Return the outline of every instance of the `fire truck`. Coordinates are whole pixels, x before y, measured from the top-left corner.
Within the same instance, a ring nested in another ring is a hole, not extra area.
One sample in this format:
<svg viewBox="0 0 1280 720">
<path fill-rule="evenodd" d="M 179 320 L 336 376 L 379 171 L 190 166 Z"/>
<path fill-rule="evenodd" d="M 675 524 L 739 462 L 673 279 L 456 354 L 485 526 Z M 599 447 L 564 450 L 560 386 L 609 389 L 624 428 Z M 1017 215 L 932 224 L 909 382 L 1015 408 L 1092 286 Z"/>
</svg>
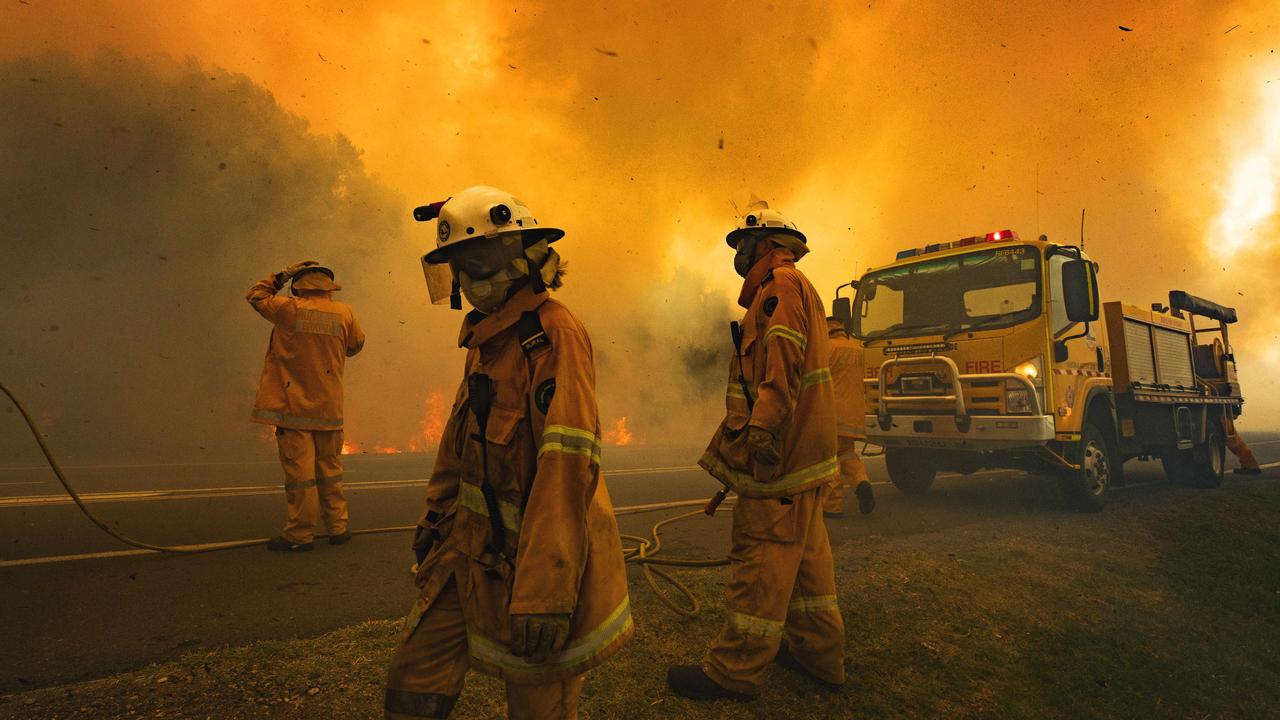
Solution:
<svg viewBox="0 0 1280 720">
<path fill-rule="evenodd" d="M 1169 303 L 1140 307 L 1120 302 L 1099 303 L 1098 266 L 1079 246 L 1021 239 L 1015 231 L 1005 230 L 899 252 L 893 264 L 871 269 L 851 284 L 857 295 L 835 299 L 834 312 L 864 345 L 867 442 L 883 446 L 889 478 L 900 491 L 914 496 L 928 492 L 939 472 L 971 473 L 988 468 L 1013 468 L 1056 478 L 1066 504 L 1079 511 L 1100 511 L 1111 488 L 1123 484 L 1125 460 L 1160 459 L 1167 475 L 1176 482 L 1214 488 L 1223 482 L 1227 436 L 1244 405 L 1229 339 L 1229 326 L 1237 321 L 1236 311 L 1178 290 L 1169 293 Z"/>
</svg>

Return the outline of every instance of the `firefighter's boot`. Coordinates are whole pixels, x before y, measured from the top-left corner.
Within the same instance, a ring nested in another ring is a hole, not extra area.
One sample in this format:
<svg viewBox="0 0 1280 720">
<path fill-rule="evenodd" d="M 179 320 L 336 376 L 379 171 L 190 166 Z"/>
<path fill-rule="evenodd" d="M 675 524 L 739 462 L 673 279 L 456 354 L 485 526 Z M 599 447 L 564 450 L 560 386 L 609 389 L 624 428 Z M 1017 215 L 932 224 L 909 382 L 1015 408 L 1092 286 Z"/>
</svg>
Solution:
<svg viewBox="0 0 1280 720">
<path fill-rule="evenodd" d="M 869 514 L 875 510 L 876 502 L 873 488 L 870 482 L 863 481 L 856 487 L 855 491 L 859 504 L 859 510 L 861 514 Z"/>
<path fill-rule="evenodd" d="M 782 642 L 774 659 L 775 663 L 787 669 L 797 673 L 803 675 L 820 687 L 833 692 L 837 692 L 843 690 L 843 684 L 834 683 L 824 679 L 809 670 L 791 654 L 787 642 Z"/>
<path fill-rule="evenodd" d="M 271 551 L 288 552 L 307 552 L 313 550 L 313 542 L 300 543 L 291 541 L 281 536 L 277 536 L 269 539 L 266 545 L 267 549 Z"/>
<path fill-rule="evenodd" d="M 755 696 L 733 691 L 723 687 L 710 678 L 699 665 L 670 666 L 667 675 L 667 683 L 676 694 L 689 699 L 704 701 L 726 699 L 742 702 L 753 700 Z"/>
</svg>

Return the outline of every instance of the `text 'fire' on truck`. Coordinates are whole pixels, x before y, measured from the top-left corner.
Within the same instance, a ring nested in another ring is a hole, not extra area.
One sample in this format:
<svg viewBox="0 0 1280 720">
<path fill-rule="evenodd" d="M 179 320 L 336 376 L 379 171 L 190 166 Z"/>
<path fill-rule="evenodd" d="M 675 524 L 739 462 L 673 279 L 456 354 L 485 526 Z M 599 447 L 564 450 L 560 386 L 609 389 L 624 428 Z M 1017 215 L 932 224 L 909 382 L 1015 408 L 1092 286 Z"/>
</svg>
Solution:
<svg viewBox="0 0 1280 720">
<path fill-rule="evenodd" d="M 1021 240 L 1015 232 L 1004 231 L 902 251 L 891 265 L 870 270 L 854 283 L 856 298 L 836 298 L 833 311 L 864 344 L 867 441 L 884 446 L 889 479 L 905 494 L 925 494 L 939 471 L 970 473 L 986 468 L 1011 468 L 1057 477 L 1064 499 L 1076 510 L 1100 510 L 1111 487 L 1124 483 L 1124 460 L 1161 458 L 1167 476 L 1177 482 L 1213 487 L 1223 482 L 1226 439 L 1243 404 L 1227 329 L 1237 319 L 1235 310 L 1179 291 L 1170 292 L 1168 308 L 1158 304 L 1146 309 L 1118 302 L 1099 303 L 1097 265 L 1077 246 Z"/>
</svg>

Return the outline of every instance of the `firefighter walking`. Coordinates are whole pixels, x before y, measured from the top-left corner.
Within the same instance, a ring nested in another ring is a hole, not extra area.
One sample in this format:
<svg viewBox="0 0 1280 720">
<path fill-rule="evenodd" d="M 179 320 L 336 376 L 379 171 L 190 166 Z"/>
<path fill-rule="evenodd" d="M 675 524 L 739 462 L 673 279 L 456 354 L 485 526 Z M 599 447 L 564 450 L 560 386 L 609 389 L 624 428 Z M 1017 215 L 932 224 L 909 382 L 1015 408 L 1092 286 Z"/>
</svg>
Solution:
<svg viewBox="0 0 1280 720">
<path fill-rule="evenodd" d="M 745 278 L 738 304 L 747 309 L 742 325 L 733 327 L 734 348 L 724 417 L 699 465 L 739 495 L 733 514 L 731 572 L 726 591 L 727 621 L 699 665 L 670 667 L 667 682 L 677 694 L 694 699 L 751 699 L 760 693 L 767 665 L 772 661 L 804 674 L 824 687 L 838 688 L 844 681 L 844 627 L 837 603 L 832 553 L 823 516 L 823 503 L 838 472 L 835 418 L 827 327 L 822 302 L 815 289 L 794 264 L 808 252 L 805 236 L 782 214 L 757 201 L 726 239 L 735 250 L 734 269 Z"/>
<path fill-rule="evenodd" d="M 837 443 L 840 473 L 824 505 L 825 517 L 836 518 L 844 516 L 844 499 L 846 486 L 855 488 L 861 514 L 868 514 L 875 509 L 875 496 L 864 465 L 855 446 L 866 437 L 865 427 L 864 364 L 861 343 L 850 336 L 843 322 L 838 317 L 827 317 L 828 331 L 831 348 L 830 368 L 835 399 Z"/>
<path fill-rule="evenodd" d="M 606 661 L 633 633 L 620 538 L 600 466 L 600 438 L 592 345 L 586 331 L 565 306 L 549 298 L 548 289 L 561 286 L 563 269 L 557 252 L 548 246 L 564 232 L 541 226 L 523 203 L 509 194 L 491 187 L 472 187 L 445 201 L 414 210 L 418 221 L 437 219 L 437 248 L 422 258 L 432 299 L 460 308 L 463 296 L 474 309 L 463 321 L 459 343 L 466 351 L 465 374 L 441 442 L 414 543 L 419 596 L 406 623 L 406 634 L 391 660 L 384 702 L 387 718 L 445 718 L 462 690 L 469 667 L 505 679 L 510 718 L 575 718 L 585 671 Z"/>
<path fill-rule="evenodd" d="M 347 503 L 342 489 L 343 399 L 343 374 L 345 359 L 361 351 L 365 338 L 351 307 L 331 297 L 339 289 L 333 271 L 311 260 L 289 266 L 252 285 L 245 299 L 273 326 L 251 420 L 274 427 L 279 454 L 286 478 L 287 520 L 281 535 L 267 541 L 269 551 L 311 551 L 318 517 L 322 513 L 330 544 L 343 544 L 349 540 Z M 289 281 L 291 298 L 276 295 Z"/>
</svg>

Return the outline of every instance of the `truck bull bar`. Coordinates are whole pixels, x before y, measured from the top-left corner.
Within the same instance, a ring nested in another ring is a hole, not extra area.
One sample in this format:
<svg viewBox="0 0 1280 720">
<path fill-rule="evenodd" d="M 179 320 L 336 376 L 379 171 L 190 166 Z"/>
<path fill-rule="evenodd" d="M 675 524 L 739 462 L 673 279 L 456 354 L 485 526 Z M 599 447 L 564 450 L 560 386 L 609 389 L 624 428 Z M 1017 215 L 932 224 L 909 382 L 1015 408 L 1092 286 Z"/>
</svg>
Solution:
<svg viewBox="0 0 1280 720">
<path fill-rule="evenodd" d="M 971 423 L 971 417 L 968 412 L 961 381 L 996 381 L 1013 382 L 1023 385 L 1027 391 L 1035 416 L 1043 415 L 1040 397 L 1033 383 L 1026 377 L 1017 373 L 990 373 L 962 375 L 953 359 L 945 356 L 922 356 L 916 357 L 887 359 L 881 366 L 879 372 L 879 401 L 877 409 L 877 418 L 881 430 L 888 431 L 892 424 L 892 406 L 903 407 L 913 407 L 943 402 L 954 404 L 954 418 L 958 431 L 968 433 Z M 947 368 L 953 390 L 949 395 L 906 395 L 888 396 L 888 375 L 890 370 L 896 367 L 914 365 L 935 365 L 939 363 Z"/>
</svg>

